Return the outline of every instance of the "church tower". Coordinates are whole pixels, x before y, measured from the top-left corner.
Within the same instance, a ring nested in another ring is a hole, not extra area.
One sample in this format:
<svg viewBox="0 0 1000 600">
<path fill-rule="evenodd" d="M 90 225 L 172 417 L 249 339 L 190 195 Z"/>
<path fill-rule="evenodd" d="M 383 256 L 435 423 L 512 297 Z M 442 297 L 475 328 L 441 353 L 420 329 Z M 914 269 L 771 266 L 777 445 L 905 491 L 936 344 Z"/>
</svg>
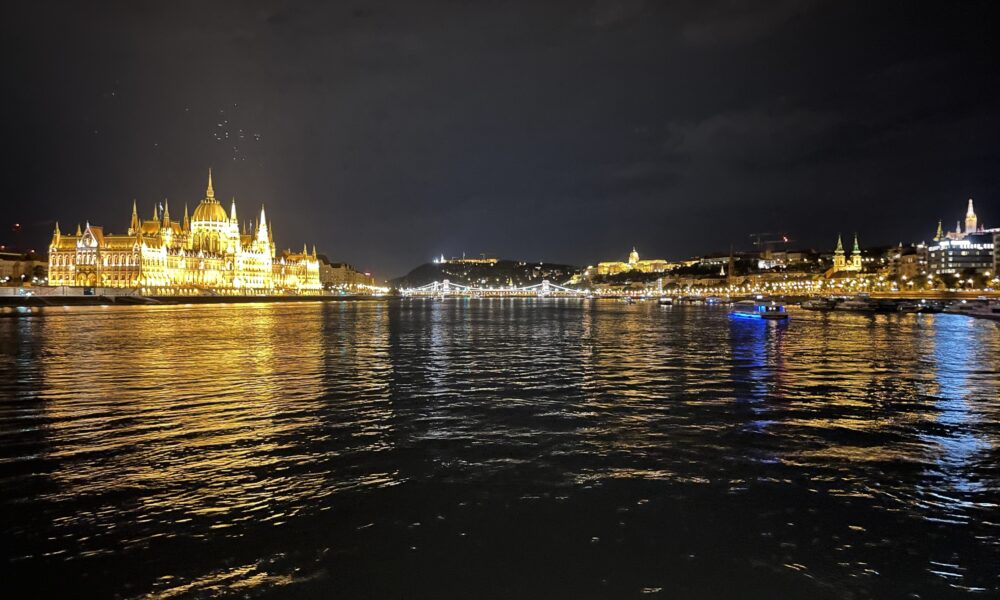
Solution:
<svg viewBox="0 0 1000 600">
<path fill-rule="evenodd" d="M 851 270 L 856 271 L 862 271 L 862 259 L 857 232 L 854 238 L 854 244 L 851 256 Z"/>
<path fill-rule="evenodd" d="M 845 254 L 841 237 L 838 233 L 838 238 L 833 260 L 833 269 L 835 273 L 844 269 L 846 265 Z"/>
<path fill-rule="evenodd" d="M 967 212 L 965 220 L 965 231 L 966 235 L 972 234 L 977 231 L 977 217 L 974 211 L 973 199 L 969 198 Z"/>
</svg>

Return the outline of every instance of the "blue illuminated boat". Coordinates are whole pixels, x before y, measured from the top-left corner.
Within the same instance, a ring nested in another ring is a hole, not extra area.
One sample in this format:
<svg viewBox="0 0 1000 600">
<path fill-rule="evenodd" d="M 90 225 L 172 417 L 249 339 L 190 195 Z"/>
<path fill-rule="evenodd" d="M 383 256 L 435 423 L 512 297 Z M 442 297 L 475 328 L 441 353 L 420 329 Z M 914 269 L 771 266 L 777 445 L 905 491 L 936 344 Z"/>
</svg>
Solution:
<svg viewBox="0 0 1000 600">
<path fill-rule="evenodd" d="M 732 308 L 731 315 L 740 318 L 774 320 L 786 320 L 788 316 L 784 305 L 773 301 L 753 300 L 743 300 L 735 303 Z"/>
</svg>

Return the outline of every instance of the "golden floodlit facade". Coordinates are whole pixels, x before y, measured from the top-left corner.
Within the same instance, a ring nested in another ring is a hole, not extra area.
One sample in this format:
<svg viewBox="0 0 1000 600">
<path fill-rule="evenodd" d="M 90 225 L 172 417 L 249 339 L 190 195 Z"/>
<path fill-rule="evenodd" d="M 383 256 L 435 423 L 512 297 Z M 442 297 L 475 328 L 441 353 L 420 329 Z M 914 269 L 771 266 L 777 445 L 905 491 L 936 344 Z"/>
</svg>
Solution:
<svg viewBox="0 0 1000 600">
<path fill-rule="evenodd" d="M 663 259 L 640 259 L 637 251 L 634 246 L 629 255 L 627 263 L 618 261 L 603 262 L 597 263 L 597 275 L 613 275 L 635 271 L 646 273 L 651 273 L 664 272 L 678 266 Z"/>
<path fill-rule="evenodd" d="M 276 256 L 273 234 L 262 206 L 256 226 L 240 230 L 234 198 L 228 215 L 214 195 L 210 170 L 205 196 L 189 217 L 186 205 L 182 221 L 171 220 L 168 203 L 164 203 L 161 216 L 155 206 L 152 220 L 139 219 L 134 201 L 129 228 L 125 234 L 105 233 L 102 227 L 88 224 L 71 235 L 61 234 L 57 222 L 49 250 L 49 284 L 57 286 L 131 288 L 143 294 L 162 295 L 195 295 L 204 293 L 238 295 L 251 295 L 320 292 L 319 265 L 315 247 L 309 253 L 304 245 L 301 252 L 285 251 Z"/>
</svg>

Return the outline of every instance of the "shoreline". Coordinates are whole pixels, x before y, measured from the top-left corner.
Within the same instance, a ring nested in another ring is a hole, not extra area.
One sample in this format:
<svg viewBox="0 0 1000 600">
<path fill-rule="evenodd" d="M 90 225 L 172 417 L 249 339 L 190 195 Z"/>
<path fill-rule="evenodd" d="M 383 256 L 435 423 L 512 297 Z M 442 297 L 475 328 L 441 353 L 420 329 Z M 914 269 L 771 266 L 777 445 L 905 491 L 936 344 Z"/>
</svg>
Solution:
<svg viewBox="0 0 1000 600">
<path fill-rule="evenodd" d="M 332 302 L 365 300 L 380 301 L 386 298 L 366 295 L 336 295 L 270 296 L 116 296 L 94 295 L 34 295 L 30 296 L 0 296 L 0 308 L 31 308 L 89 306 L 162 306 L 196 304 L 222 304 L 292 302 Z"/>
</svg>

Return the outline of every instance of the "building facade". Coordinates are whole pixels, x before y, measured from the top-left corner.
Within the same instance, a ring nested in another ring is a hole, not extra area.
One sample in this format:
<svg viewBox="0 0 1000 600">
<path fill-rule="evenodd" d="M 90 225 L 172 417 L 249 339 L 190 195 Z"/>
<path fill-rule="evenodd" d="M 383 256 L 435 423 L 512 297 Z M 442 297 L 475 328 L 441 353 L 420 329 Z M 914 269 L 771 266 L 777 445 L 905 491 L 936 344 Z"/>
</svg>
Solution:
<svg viewBox="0 0 1000 600">
<path fill-rule="evenodd" d="M 969 198 L 965 222 L 965 228 L 963 232 L 960 221 L 956 226 L 955 231 L 943 232 L 940 220 L 934 240 L 928 249 L 928 260 L 929 272 L 934 275 L 961 275 L 974 272 L 978 274 L 995 273 L 995 238 L 1000 229 L 987 229 L 980 224 L 974 209 L 973 200 Z"/>
<path fill-rule="evenodd" d="M 228 215 L 215 196 L 210 171 L 205 196 L 189 217 L 186 205 L 182 221 L 171 220 L 168 202 L 163 205 L 162 217 L 155 206 L 151 220 L 140 219 L 134 201 L 130 223 L 126 234 L 107 234 L 102 227 L 88 224 L 71 235 L 63 234 L 56 224 L 49 250 L 49 284 L 84 287 L 132 288 L 143 294 L 179 295 L 209 293 L 244 295 L 315 292 L 321 289 L 316 251 L 295 253 L 287 251 L 276 257 L 272 231 L 262 207 L 255 227 L 240 229 L 234 198 Z"/>
<path fill-rule="evenodd" d="M 348 263 L 331 263 L 325 256 L 319 255 L 319 277 L 323 288 L 357 292 L 370 291 L 375 285 L 374 277 L 369 273 L 360 271 Z"/>
<path fill-rule="evenodd" d="M 596 269 L 598 275 L 612 275 L 634 271 L 645 273 L 655 273 L 667 271 L 677 266 L 663 259 L 640 259 L 637 251 L 634 246 L 626 262 L 615 261 L 599 262 Z"/>
<path fill-rule="evenodd" d="M 861 272 L 863 267 L 862 260 L 862 255 L 857 234 L 855 234 L 852 252 L 849 256 L 845 253 L 842 242 L 842 238 L 838 235 L 837 243 L 833 258 L 833 264 L 826 274 L 828 277 L 840 272 Z"/>
<path fill-rule="evenodd" d="M 19 285 L 23 283 L 37 283 L 44 280 L 47 275 L 47 263 L 39 257 L 31 253 L 5 252 L 0 250 L 0 285 L 6 284 Z"/>
</svg>

